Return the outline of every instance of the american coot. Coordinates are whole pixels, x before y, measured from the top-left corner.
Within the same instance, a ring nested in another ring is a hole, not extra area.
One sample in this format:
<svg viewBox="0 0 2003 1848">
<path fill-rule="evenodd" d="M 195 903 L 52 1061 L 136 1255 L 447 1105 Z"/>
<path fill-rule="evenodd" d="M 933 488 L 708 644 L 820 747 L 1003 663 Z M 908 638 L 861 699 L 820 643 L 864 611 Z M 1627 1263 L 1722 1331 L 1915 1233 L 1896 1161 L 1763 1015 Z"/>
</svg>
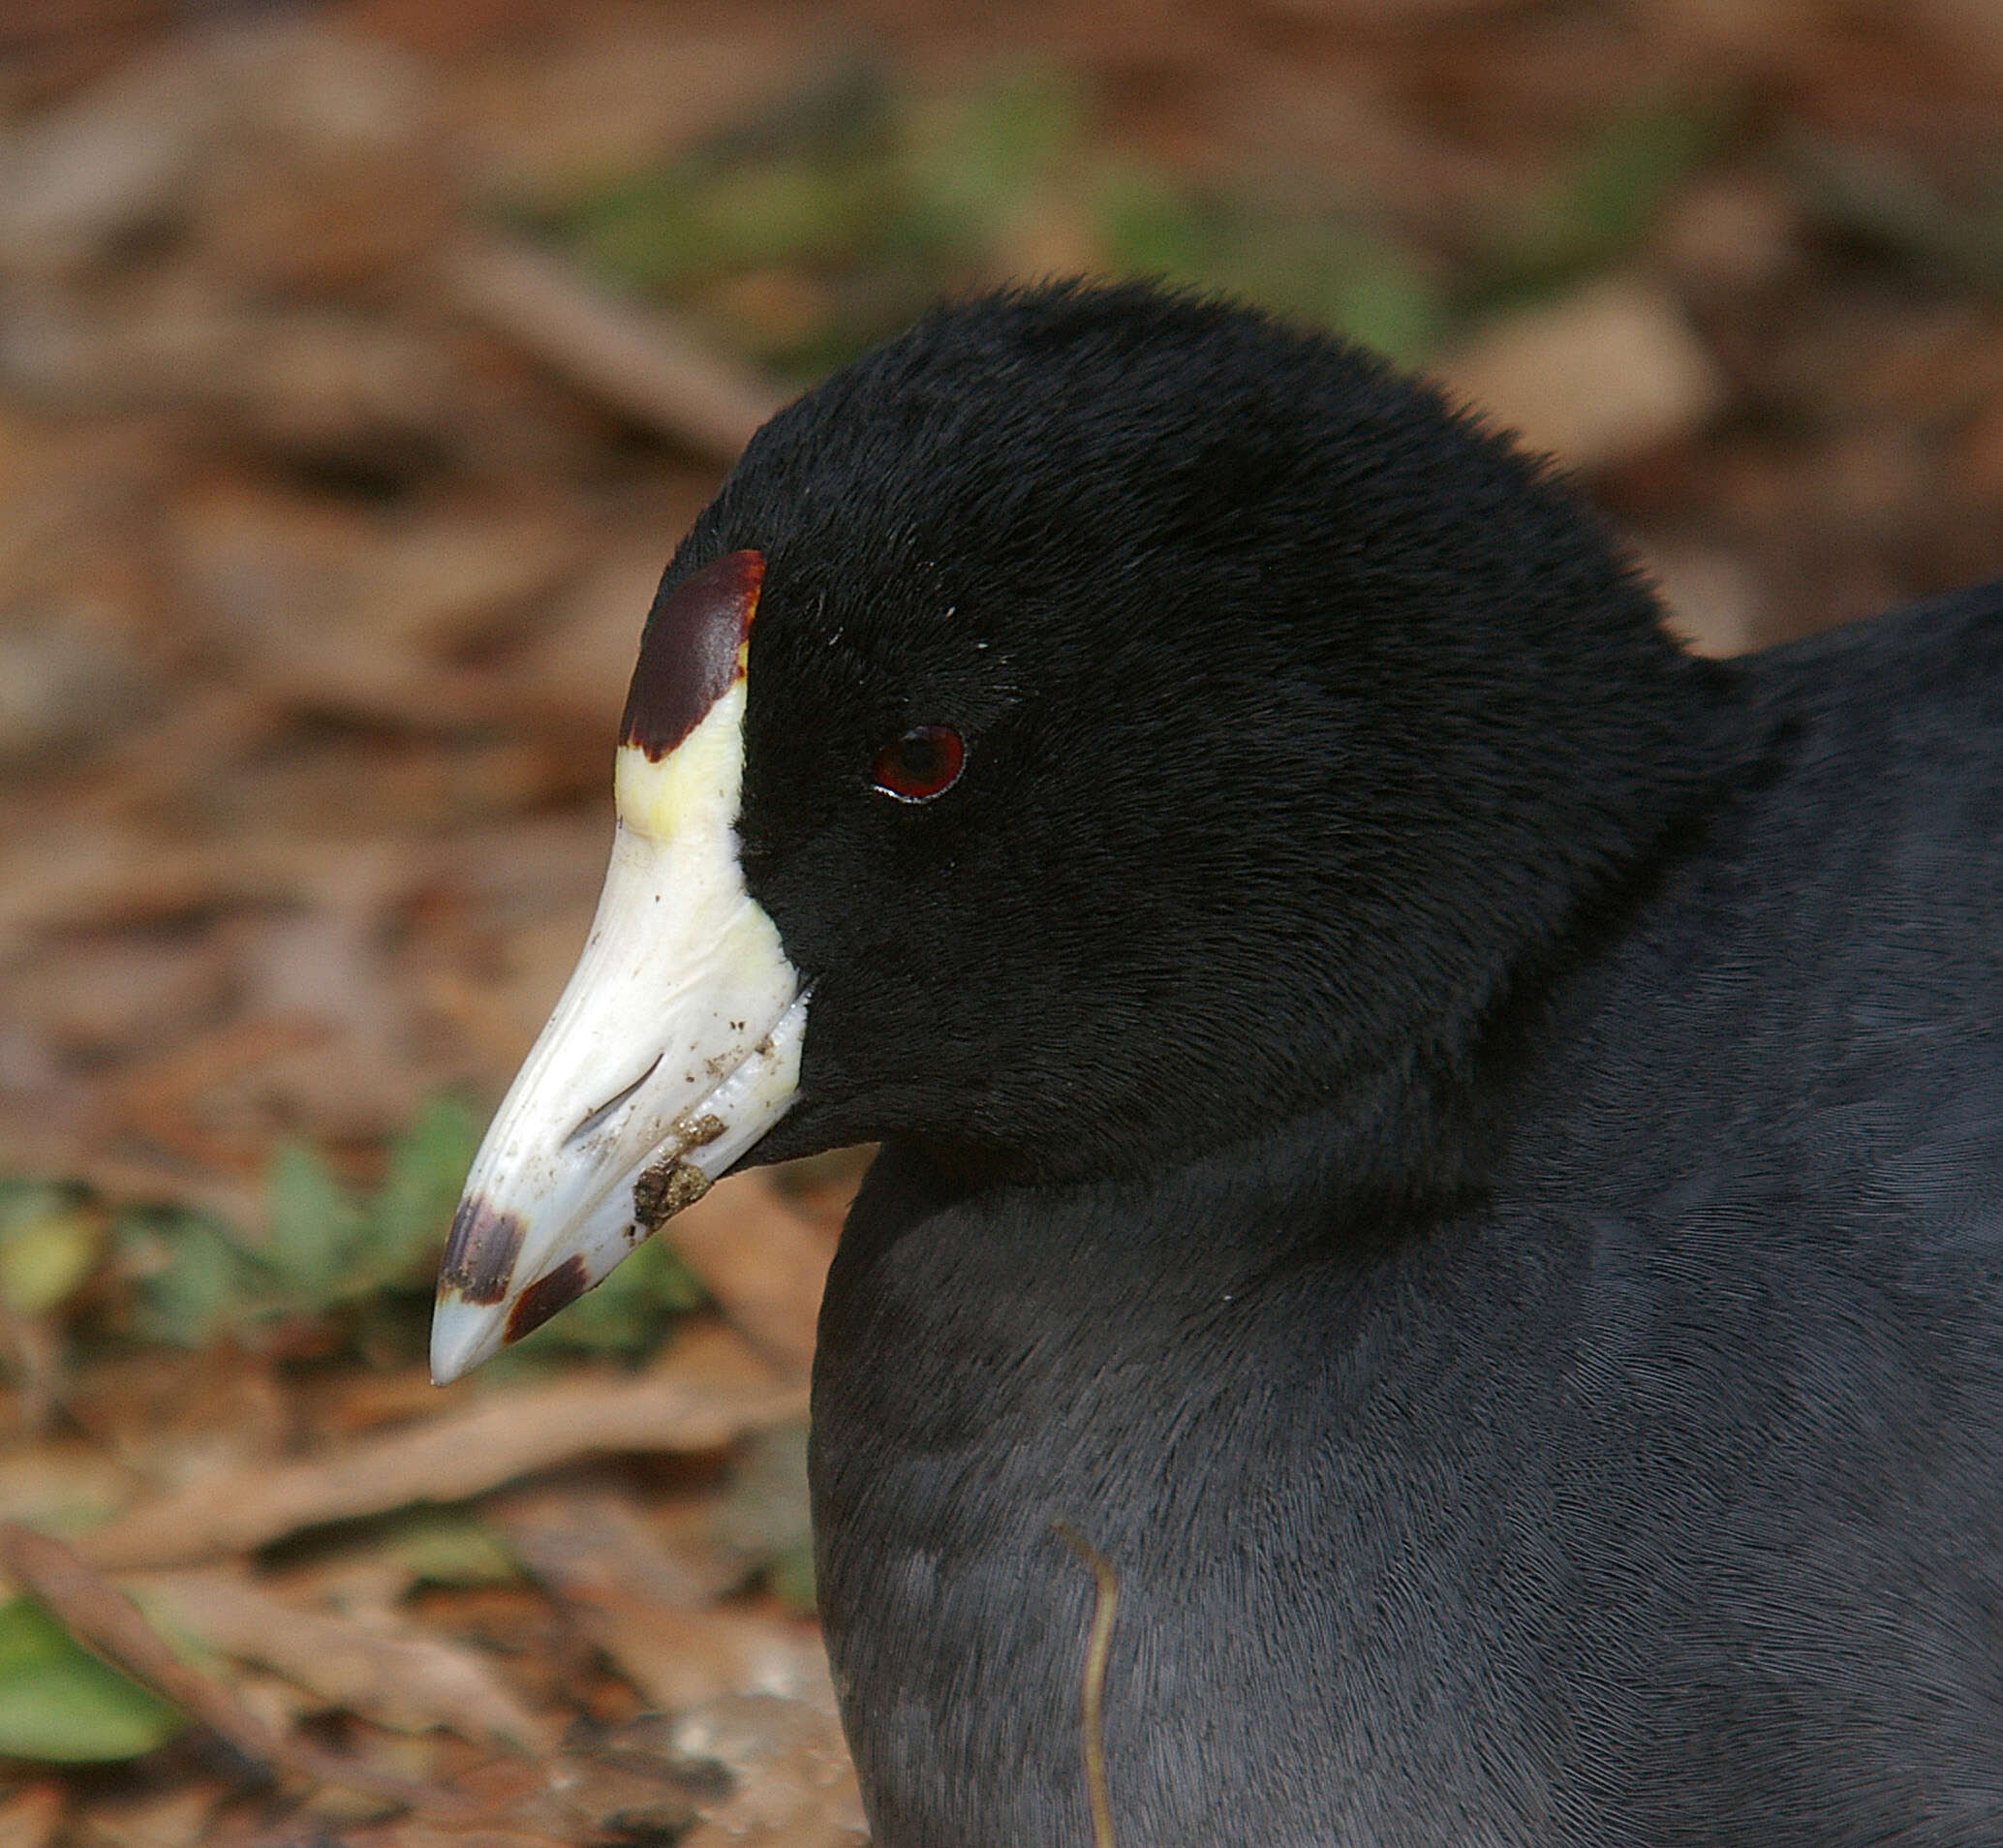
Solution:
<svg viewBox="0 0 2003 1848">
<path fill-rule="evenodd" d="M 878 1848 L 1064 1848 L 1090 1839 L 1078 1711 L 1094 1583 L 1053 1525 L 1075 1526 L 1119 1577 L 1101 1735 L 1113 1811 L 1128 1846 L 2003 1843 L 2003 586 L 1724 665 L 1687 658 L 1594 518 L 1513 447 L 1367 355 L 1229 306 L 1127 286 L 1005 293 L 939 311 L 774 418 L 679 549 L 648 623 L 617 760 L 619 835 L 591 945 L 483 1147 L 447 1259 L 434 1358 L 445 1378 L 558 1309 L 730 1164 L 880 1140 L 829 1279 L 817 1370 L 813 1475 L 826 1634 Z"/>
</svg>

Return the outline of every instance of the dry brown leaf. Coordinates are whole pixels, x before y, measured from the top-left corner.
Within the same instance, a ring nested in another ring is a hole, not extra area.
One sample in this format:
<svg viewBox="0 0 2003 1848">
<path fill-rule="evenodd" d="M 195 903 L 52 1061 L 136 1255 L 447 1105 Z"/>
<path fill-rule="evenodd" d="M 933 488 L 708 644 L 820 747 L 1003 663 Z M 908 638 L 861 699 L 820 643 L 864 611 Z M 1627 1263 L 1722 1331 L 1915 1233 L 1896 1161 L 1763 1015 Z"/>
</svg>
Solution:
<svg viewBox="0 0 2003 1848">
<path fill-rule="evenodd" d="M 794 1618 L 744 1609 L 704 1609 L 744 1575 L 718 1548 L 672 1547 L 630 1495 L 611 1489 L 529 1493 L 486 1506 L 484 1515 L 541 1584 L 561 1600 L 584 1634 L 607 1655 L 652 1706 L 674 1711 L 721 1695 L 763 1693 L 815 1702 L 833 1711 L 833 1694 L 818 1635 L 812 1625 Z"/>
<path fill-rule="evenodd" d="M 65 1544 L 13 1523 L 0 1523 L 0 1568 L 53 1614 L 75 1637 L 218 1735 L 246 1761 L 274 1776 L 286 1773 L 368 1793 L 395 1806 L 462 1814 L 469 1806 L 456 1793 L 342 1758 L 304 1739 L 278 1736 L 231 1688 L 180 1658 L 133 1601 Z"/>
<path fill-rule="evenodd" d="M 132 1501 L 139 1478 L 105 1454 L 100 1446 L 70 1437 L 0 1448 L 0 1520 L 15 1521 L 39 1529 L 66 1531 L 101 1519 Z"/>
<path fill-rule="evenodd" d="M 795 1213 L 762 1174 L 751 1172 L 723 1181 L 670 1222 L 665 1232 L 675 1249 L 701 1280 L 728 1320 L 769 1358 L 803 1376 L 812 1365 L 820 1298 L 837 1241 L 834 1232 Z"/>
<path fill-rule="evenodd" d="M 65 1799 L 63 1786 L 50 1778 L 31 1783 L 0 1802 L 0 1848 L 48 1848 L 62 1818 Z"/>
<path fill-rule="evenodd" d="M 305 494 L 284 493 L 231 476 L 212 478 L 184 497 L 175 510 L 176 557 L 190 588 L 200 596 L 262 677 L 287 682 L 326 680 L 331 693 L 363 668 L 390 681 L 427 674 L 436 659 L 503 635 L 579 562 L 584 538 L 570 522 L 533 505 L 467 500 L 386 520 L 362 518 Z"/>
<path fill-rule="evenodd" d="M 1698 654 L 1720 657 L 1738 654 L 1753 645 L 1763 624 L 1762 590 L 1741 561 L 1721 548 L 1659 543 L 1638 551 L 1668 611 L 1669 626 Z"/>
<path fill-rule="evenodd" d="M 1490 325 L 1468 346 L 1441 360 L 1435 369 L 1450 390 L 1572 468 L 1593 468 L 1693 430 L 1725 401 L 1723 376 L 1675 302 L 1658 285 L 1642 279 L 1618 277 L 1593 283 L 1572 295 Z"/>
<path fill-rule="evenodd" d="M 0 938 L 36 931 L 83 928 L 106 930 L 162 923 L 213 908 L 299 906 L 350 878 L 359 851 L 354 839 L 319 838 L 280 829 L 227 835 L 189 844 L 164 842 L 121 828 L 79 831 L 9 847 L 9 877 L 0 891 Z M 429 874 L 432 861 L 415 845 L 385 841 L 369 845 L 369 870 L 395 888 L 416 883 Z"/>
<path fill-rule="evenodd" d="M 698 1451 L 723 1447 L 746 1432 L 805 1416 L 806 1389 L 783 1380 L 729 1331 L 710 1325 L 687 1331 L 663 1361 L 637 1379 L 571 1378 L 555 1383 L 497 1390 L 468 1409 L 288 1466 L 248 1471 L 155 1500 L 82 1537 L 78 1546 L 100 1567 L 119 1570 L 188 1563 L 254 1549 L 302 1527 L 386 1511 L 412 1503 L 459 1500 L 579 1457 L 627 1451 Z"/>
<path fill-rule="evenodd" d="M 189 1043 L 124 1065 L 108 1089 L 107 1106 L 141 1131 L 154 1143 L 209 1168 L 227 1170 L 239 1166 L 252 1152 L 241 1140 L 219 1131 L 207 1101 L 228 1084 L 254 1077 L 290 1053 L 319 1058 L 333 1033 L 328 1022 L 312 1018 L 253 1013 Z"/>
<path fill-rule="evenodd" d="M 539 44 L 533 57 L 461 61 L 444 100 L 460 156 L 470 166 L 482 197 L 565 201 L 598 175 L 636 170 L 788 102 L 811 83 L 822 63 L 812 36 L 774 17 L 769 23 L 720 9 L 667 35 L 623 15 L 573 11 L 576 36 Z M 446 11 L 427 0 L 402 0 L 409 9 L 434 21 Z"/>
<path fill-rule="evenodd" d="M 194 1353 L 147 1347 L 95 1357 L 67 1393 L 64 1405 L 72 1421 L 90 1435 L 101 1451 L 118 1459 L 149 1482 L 153 1490 L 189 1485 L 222 1471 L 241 1472 L 276 1461 L 290 1441 L 294 1415 L 284 1387 L 268 1361 L 231 1343 L 219 1343 Z M 23 1514 L 29 1525 L 48 1526 Z"/>
<path fill-rule="evenodd" d="M 1974 416 L 1956 439 L 1954 457 L 1956 472 L 1963 491 L 1979 503 L 1992 508 L 2003 503 L 2003 392 L 1997 393 Z"/>
<path fill-rule="evenodd" d="M 420 1364 L 393 1371 L 359 1372 L 330 1380 L 326 1396 L 315 1406 L 314 1424 L 317 1431 L 346 1438 L 370 1430 L 427 1419 L 480 1399 L 479 1385 L 470 1380 L 465 1388 L 436 1386 Z"/>
<path fill-rule="evenodd" d="M 715 1505 L 709 1497 L 688 1497 L 678 1510 L 687 1520 L 649 1518 L 631 1490 L 615 1482 L 576 1484 L 567 1476 L 561 1483 L 519 1490 L 482 1503 L 482 1522 L 504 1536 L 510 1550 L 541 1584 L 566 1595 L 607 1586 L 659 1606 L 704 1608 L 741 1586 L 747 1573 L 742 1556 L 715 1542 Z"/>
<path fill-rule="evenodd" d="M 598 728 L 601 740 L 613 738 L 631 677 L 641 631 L 666 561 L 671 535 L 697 512 L 713 484 L 705 478 L 670 529 L 643 535 L 596 558 L 555 602 L 549 620 L 508 667 L 510 678 L 526 698 Z"/>
<path fill-rule="evenodd" d="M 78 267 L 179 209 L 219 99 L 207 92 L 194 59 L 170 55 L 141 60 L 11 137 L 0 166 L 0 266 L 15 273 L 49 274 Z"/>
<path fill-rule="evenodd" d="M 486 1823 L 471 1824 L 461 1828 L 429 1820 L 421 1822 L 398 1822 L 384 1830 L 364 1833 L 343 1832 L 342 1839 L 354 1848 L 576 1848 L 581 1837 L 558 1819 L 553 1825 L 560 1833 L 498 1828 Z"/>
<path fill-rule="evenodd" d="M 541 1584 L 561 1599 L 580 1627 L 653 1705 L 673 1711 L 723 1694 L 768 1693 L 821 1702 L 832 1710 L 832 1691 L 817 1632 L 798 1620 L 740 1610 L 702 1609 L 722 1586 L 713 1569 L 707 1583 L 672 1553 L 628 1499 L 603 1493 L 579 1496 L 567 1505 L 552 1494 L 490 1509 L 487 1516 Z"/>
<path fill-rule="evenodd" d="M 455 205 L 432 128 L 424 66 L 377 39 L 342 30 L 324 18 L 280 16 L 212 37 L 205 46 L 203 78 L 228 100 L 225 132 L 215 138 L 200 167 L 194 226 L 205 263 L 252 297 L 355 289 L 389 271 L 407 268 L 437 242 Z"/>
<path fill-rule="evenodd" d="M 77 1833 L 80 1848 L 192 1848 L 210 1839 L 210 1826 L 216 1806 L 230 1794 L 223 1788 L 207 1782 L 145 1796 L 136 1801 L 92 1806 Z"/>
<path fill-rule="evenodd" d="M 14 1523 L 0 1524 L 0 1563 L 15 1583 L 47 1608 L 78 1640 L 169 1700 L 224 1739 L 244 1758 L 274 1772 L 286 1764 L 285 1745 L 228 1688 L 180 1659 L 131 1600 L 63 1543 Z"/>
<path fill-rule="evenodd" d="M 834 1711 L 834 1693 L 819 1634 L 808 1623 L 730 1609 L 693 1611 L 658 1605 L 616 1588 L 599 1587 L 568 1595 L 566 1601 L 582 1629 L 654 1707 L 674 1712 L 727 1694 L 772 1696 Z"/>
<path fill-rule="evenodd" d="M 713 1699 L 682 1715 L 644 1713 L 593 1737 L 551 1769 L 549 1803 L 520 1804 L 504 1818 L 512 1825 L 543 1824 L 560 1805 L 580 1842 L 653 1841 L 762 1844 L 764 1848 L 855 1848 L 865 1834 L 859 1794 L 832 1711 L 765 1694 Z M 444 1841 L 443 1831 L 423 1839 Z"/>
<path fill-rule="evenodd" d="M 703 1820 L 678 1839 L 678 1848 L 860 1848 L 868 1833 L 852 1768 L 832 1708 L 757 1693 L 717 1699 L 681 1716 L 669 1738 L 679 1759 L 720 1763 L 730 1772 L 731 1786 L 727 1796 L 706 1806 Z"/>
<path fill-rule="evenodd" d="M 529 1711 L 475 1653 L 403 1627 L 389 1629 L 289 1603 L 232 1570 L 157 1574 L 138 1582 L 142 1595 L 173 1622 L 216 1653 L 270 1669 L 335 1707 L 395 1731 L 416 1732 L 441 1725 L 475 1742 L 495 1741 L 547 1754 L 558 1739 L 550 1722 Z"/>
<path fill-rule="evenodd" d="M 467 238 L 447 253 L 444 263 L 449 285 L 466 309 L 611 405 L 719 461 L 732 462 L 755 429 L 786 403 L 787 394 L 756 374 L 708 348 L 665 315 L 614 299 L 590 285 L 573 266 L 548 251 L 493 238 Z"/>
<path fill-rule="evenodd" d="M 570 1759 L 556 1759 L 535 1765 L 512 1757 L 488 1761 L 456 1779 L 454 1788 L 465 1798 L 465 1808 L 457 1815 L 430 1814 L 402 1817 L 379 1829 L 342 1829 L 341 1839 L 350 1848 L 577 1848 L 602 1839 L 577 1826 L 579 1817 L 570 1790 L 575 1775 Z"/>
</svg>

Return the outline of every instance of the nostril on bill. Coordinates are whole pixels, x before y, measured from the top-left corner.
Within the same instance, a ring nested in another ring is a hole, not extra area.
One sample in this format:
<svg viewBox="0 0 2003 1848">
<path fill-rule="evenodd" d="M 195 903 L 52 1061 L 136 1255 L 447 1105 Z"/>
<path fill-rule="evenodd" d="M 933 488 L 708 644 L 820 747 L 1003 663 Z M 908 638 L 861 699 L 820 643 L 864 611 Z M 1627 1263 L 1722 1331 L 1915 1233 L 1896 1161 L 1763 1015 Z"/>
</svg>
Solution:
<svg viewBox="0 0 2003 1848">
<path fill-rule="evenodd" d="M 644 1085 L 661 1063 L 663 1055 L 657 1054 L 650 1065 L 631 1083 L 608 1099 L 592 1109 L 566 1136 L 562 1147 L 569 1149 L 599 1127 Z"/>
</svg>

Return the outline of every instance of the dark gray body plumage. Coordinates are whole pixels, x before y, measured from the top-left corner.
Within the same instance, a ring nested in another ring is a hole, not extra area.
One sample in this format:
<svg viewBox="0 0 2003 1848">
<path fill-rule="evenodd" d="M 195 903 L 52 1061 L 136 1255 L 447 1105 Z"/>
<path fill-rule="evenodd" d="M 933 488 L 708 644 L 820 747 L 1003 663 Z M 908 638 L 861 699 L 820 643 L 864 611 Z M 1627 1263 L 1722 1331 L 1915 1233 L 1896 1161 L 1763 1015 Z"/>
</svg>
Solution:
<svg viewBox="0 0 2003 1848">
<path fill-rule="evenodd" d="M 815 1494 L 830 1648 L 880 1848 L 1077 1848 L 1090 1840 L 1077 1714 L 1093 1580 L 1051 1528 L 1068 1520 L 1109 1557 L 1123 1589 L 1105 1691 L 1108 1780 L 1125 1848 L 1439 1848 L 1443 1843 L 1787 1848 L 2003 1843 L 2003 590 L 1992 588 L 1759 658 L 1745 668 L 1766 744 L 1698 832 L 1672 843 L 1615 926 L 1564 970 L 1514 1082 L 1493 1183 L 1451 1212 L 1371 1213 L 1348 1195 L 1310 1113 L 1174 1170 L 1078 1185 L 977 1189 L 946 1181 L 914 1147 L 887 1146 L 854 1209 L 829 1285 L 816 1391 Z"/>
</svg>

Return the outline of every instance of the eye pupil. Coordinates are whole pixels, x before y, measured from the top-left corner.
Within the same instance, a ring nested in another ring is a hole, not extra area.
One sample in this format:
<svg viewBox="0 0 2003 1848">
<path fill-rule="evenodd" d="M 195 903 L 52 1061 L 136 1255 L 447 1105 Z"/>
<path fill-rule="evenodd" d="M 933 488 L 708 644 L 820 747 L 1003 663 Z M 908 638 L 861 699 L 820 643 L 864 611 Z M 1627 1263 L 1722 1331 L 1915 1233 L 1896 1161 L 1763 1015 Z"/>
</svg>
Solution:
<svg viewBox="0 0 2003 1848">
<path fill-rule="evenodd" d="M 912 728 L 878 752 L 873 766 L 874 785 L 881 792 L 905 802 L 922 802 L 940 794 L 958 779 L 964 763 L 965 745 L 958 733 L 943 725 L 925 725 Z"/>
</svg>

